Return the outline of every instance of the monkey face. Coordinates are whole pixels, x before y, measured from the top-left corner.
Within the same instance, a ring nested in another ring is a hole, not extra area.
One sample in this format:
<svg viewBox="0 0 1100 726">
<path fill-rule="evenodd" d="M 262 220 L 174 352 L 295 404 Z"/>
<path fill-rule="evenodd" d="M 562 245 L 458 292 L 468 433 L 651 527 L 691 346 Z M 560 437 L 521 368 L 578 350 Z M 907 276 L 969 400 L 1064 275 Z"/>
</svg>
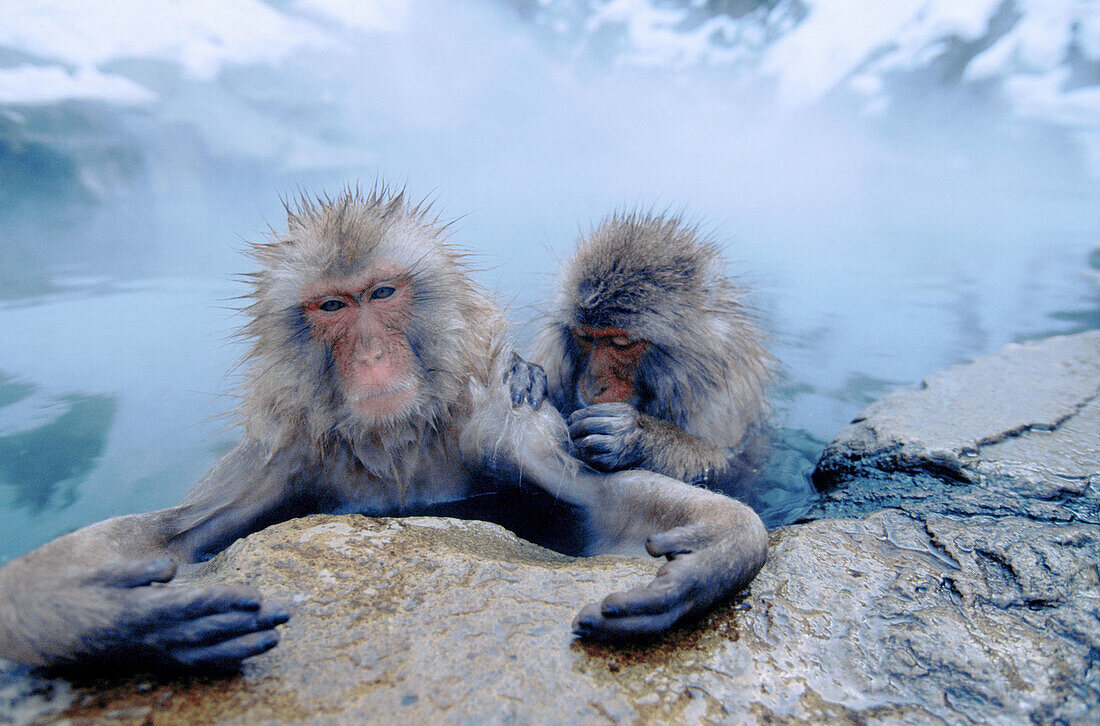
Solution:
<svg viewBox="0 0 1100 726">
<path fill-rule="evenodd" d="M 576 387 L 576 395 L 579 403 L 583 406 L 599 403 L 622 402 L 637 406 L 638 396 L 636 383 L 638 370 L 643 358 L 649 347 L 648 341 L 632 337 L 628 331 L 614 327 L 597 327 L 580 325 L 571 329 L 581 357 Z"/>
<path fill-rule="evenodd" d="M 316 338 L 331 354 L 338 380 L 338 385 L 347 403 L 368 424 L 402 419 L 415 407 L 421 386 L 423 371 L 405 333 L 411 319 L 410 310 L 413 294 L 410 277 L 395 263 L 378 261 L 351 275 L 325 277 L 307 286 L 303 292 L 303 311 L 310 322 Z"/>
</svg>

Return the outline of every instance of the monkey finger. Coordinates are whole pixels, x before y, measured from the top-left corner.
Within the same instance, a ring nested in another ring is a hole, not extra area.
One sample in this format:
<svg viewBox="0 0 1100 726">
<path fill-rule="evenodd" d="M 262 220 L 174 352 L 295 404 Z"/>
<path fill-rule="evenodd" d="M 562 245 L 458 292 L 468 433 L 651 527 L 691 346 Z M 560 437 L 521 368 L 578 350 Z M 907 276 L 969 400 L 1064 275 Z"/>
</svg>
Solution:
<svg viewBox="0 0 1100 726">
<path fill-rule="evenodd" d="M 664 556 L 670 559 L 676 556 L 690 553 L 694 551 L 694 541 L 697 537 L 690 527 L 677 527 L 666 531 L 651 535 L 646 539 L 645 546 L 648 553 L 654 557 Z"/>
<path fill-rule="evenodd" d="M 616 470 L 623 467 L 625 463 L 622 450 L 615 437 L 598 435 L 590 435 L 578 441 L 574 440 L 574 446 L 577 456 L 590 465 L 606 471 Z"/>
<path fill-rule="evenodd" d="M 162 583 L 170 580 L 174 577 L 177 565 L 174 559 L 167 557 L 143 560 L 130 560 L 109 564 L 98 569 L 85 580 L 85 584 L 91 584 L 109 587 L 126 588 L 131 588 L 143 586 L 156 582 Z"/>
<path fill-rule="evenodd" d="M 242 585 L 220 585 L 201 588 L 171 587 L 141 592 L 138 602 L 133 603 L 135 607 L 144 610 L 144 616 L 150 620 L 174 621 L 192 619 L 221 612 L 236 610 L 251 611 L 260 611 L 263 602 L 262 595 L 254 588 Z"/>
<path fill-rule="evenodd" d="M 615 420 L 607 417 L 593 417 L 595 416 L 578 419 L 569 424 L 569 433 L 572 438 L 579 438 L 591 433 L 606 434 L 612 433 L 614 426 Z"/>
<path fill-rule="evenodd" d="M 250 633 L 233 639 L 210 645 L 186 646 L 170 649 L 168 655 L 176 665 L 189 669 L 232 669 L 238 667 L 241 661 L 267 651 L 279 644 L 278 632 L 270 629 L 258 632 Z"/>
<path fill-rule="evenodd" d="M 643 615 L 656 615 L 673 609 L 683 602 L 689 601 L 693 588 L 691 584 L 677 578 L 659 577 L 647 585 L 622 592 L 616 592 L 607 596 L 601 603 L 601 614 L 606 618 L 619 618 Z"/>
<path fill-rule="evenodd" d="M 544 371 L 540 366 L 528 362 L 513 353 L 511 364 L 503 379 L 509 387 L 513 406 L 517 406 L 527 403 L 536 409 L 540 407 L 547 394 L 547 379 Z"/>
<path fill-rule="evenodd" d="M 502 383 L 508 383 L 518 370 L 518 364 L 523 360 L 517 353 L 513 351 L 508 365 L 505 369 L 502 376 Z"/>
<path fill-rule="evenodd" d="M 235 638 L 248 633 L 267 629 L 258 626 L 257 613 L 246 611 L 231 611 L 186 621 L 178 622 L 146 634 L 142 639 L 147 646 L 154 648 L 165 648 L 183 646 L 207 645 Z"/>
<path fill-rule="evenodd" d="M 577 449 L 583 453 L 593 455 L 605 454 L 616 449 L 616 438 L 610 435 L 596 434 L 590 434 L 582 437 L 574 438 L 574 443 Z"/>
<path fill-rule="evenodd" d="M 628 417 L 636 412 L 633 406 L 627 403 L 619 402 L 609 402 L 593 404 L 575 411 L 568 418 L 568 423 L 588 417 L 595 417 L 602 416 L 616 418 Z"/>
<path fill-rule="evenodd" d="M 536 367 L 535 373 L 530 392 L 531 402 L 535 409 L 539 409 L 548 396 L 548 380 L 545 371 L 540 367 Z"/>
<path fill-rule="evenodd" d="M 626 617 L 607 617 L 601 611 L 601 606 L 595 603 L 585 606 L 578 614 L 572 624 L 573 633 L 584 639 L 602 641 L 618 641 L 642 638 L 655 635 L 667 630 L 692 610 L 692 604 L 685 602 L 671 609 L 651 615 L 641 615 Z"/>
<path fill-rule="evenodd" d="M 567 424 L 571 425 L 589 418 L 600 416 L 601 412 L 600 406 L 605 406 L 608 404 L 596 404 L 578 409 L 569 415 L 566 420 Z"/>
</svg>

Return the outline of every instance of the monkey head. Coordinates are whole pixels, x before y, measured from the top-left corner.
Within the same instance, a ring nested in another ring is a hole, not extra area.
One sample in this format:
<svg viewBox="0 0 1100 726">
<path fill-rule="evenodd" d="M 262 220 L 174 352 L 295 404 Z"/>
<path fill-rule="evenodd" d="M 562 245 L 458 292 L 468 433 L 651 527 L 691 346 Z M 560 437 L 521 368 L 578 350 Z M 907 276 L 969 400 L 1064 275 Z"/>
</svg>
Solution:
<svg viewBox="0 0 1100 726">
<path fill-rule="evenodd" d="M 254 373 L 245 403 L 261 420 L 275 418 L 279 427 L 296 417 L 318 436 L 333 430 L 358 435 L 411 422 L 430 425 L 461 399 L 476 345 L 487 345 L 493 307 L 481 290 L 471 283 L 460 253 L 442 239 L 443 228 L 423 207 L 407 204 L 403 194 L 378 185 L 367 194 L 351 188 L 335 199 L 312 200 L 304 197 L 287 206 L 288 230 L 251 250 L 262 269 L 252 275 L 251 320 L 245 331 L 254 341 L 250 352 Z"/>
<path fill-rule="evenodd" d="M 551 400 L 566 415 L 596 403 L 627 403 L 642 413 L 674 423 L 688 432 L 719 442 L 738 441 L 748 424 L 760 418 L 764 405 L 764 386 L 770 375 L 772 360 L 761 345 L 762 333 L 742 302 L 744 292 L 726 275 L 724 262 L 715 243 L 700 237 L 695 227 L 674 216 L 630 212 L 613 214 L 582 237 L 562 268 L 551 305 L 536 336 L 532 358 L 546 369 Z"/>
<path fill-rule="evenodd" d="M 714 337 L 698 313 L 713 307 L 714 300 L 725 298 L 728 289 L 715 246 L 697 239 L 694 229 L 673 217 L 632 213 L 612 215 L 583 238 L 565 265 L 550 318 L 567 363 L 561 379 L 573 382 L 572 391 L 560 391 L 566 411 L 596 403 L 625 402 L 641 408 L 670 382 L 661 380 L 660 370 L 670 357 L 681 355 L 693 361 L 709 343 L 695 341 L 685 346 L 685 336 Z"/>
</svg>

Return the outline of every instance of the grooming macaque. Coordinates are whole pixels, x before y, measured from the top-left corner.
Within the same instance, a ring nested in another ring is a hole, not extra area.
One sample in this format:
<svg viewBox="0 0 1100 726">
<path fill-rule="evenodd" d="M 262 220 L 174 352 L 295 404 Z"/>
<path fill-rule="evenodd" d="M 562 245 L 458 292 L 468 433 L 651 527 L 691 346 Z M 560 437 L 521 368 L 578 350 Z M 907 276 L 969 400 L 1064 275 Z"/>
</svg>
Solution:
<svg viewBox="0 0 1100 726">
<path fill-rule="evenodd" d="M 275 645 L 288 612 L 248 586 L 196 587 L 172 583 L 177 566 L 207 559 L 239 538 L 275 522 L 310 513 L 404 514 L 428 504 L 460 499 L 494 476 L 501 488 L 533 485 L 585 511 L 592 534 L 591 551 L 646 547 L 651 554 L 668 558 L 652 583 L 583 608 L 573 627 L 584 637 L 611 639 L 658 633 L 684 617 L 696 615 L 747 584 L 764 562 L 767 536 L 753 511 L 732 500 L 647 471 L 599 474 L 565 453 L 568 435 L 559 413 L 545 404 L 545 375 L 507 350 L 502 317 L 485 292 L 472 282 L 459 252 L 445 240 L 444 226 L 384 187 L 368 194 L 348 190 L 335 199 L 302 200 L 288 210 L 288 231 L 252 249 L 260 270 L 251 274 L 248 373 L 242 409 L 244 437 L 174 508 L 109 519 L 56 539 L 0 569 L 0 656 L 35 665 L 113 664 L 139 668 L 230 667 Z"/>
<path fill-rule="evenodd" d="M 601 471 L 641 468 L 693 483 L 723 485 L 743 474 L 747 460 L 758 454 L 746 436 L 761 421 L 765 407 L 764 389 L 771 372 L 772 360 L 761 344 L 762 334 L 745 309 L 742 290 L 725 275 L 723 262 L 714 244 L 700 240 L 694 229 L 676 218 L 635 213 L 612 215 L 582 240 L 563 268 L 550 309 L 536 337 L 532 359 L 546 370 L 551 401 L 567 418 L 575 455 Z"/>
</svg>

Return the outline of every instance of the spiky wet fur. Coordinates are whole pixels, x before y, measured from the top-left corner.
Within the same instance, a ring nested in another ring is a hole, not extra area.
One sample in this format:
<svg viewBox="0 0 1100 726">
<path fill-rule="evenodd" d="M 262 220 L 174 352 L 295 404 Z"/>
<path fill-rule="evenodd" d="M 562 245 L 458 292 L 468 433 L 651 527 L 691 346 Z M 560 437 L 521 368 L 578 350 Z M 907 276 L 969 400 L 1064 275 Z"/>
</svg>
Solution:
<svg viewBox="0 0 1100 726">
<path fill-rule="evenodd" d="M 416 451 L 451 445 L 438 440 L 453 419 L 469 414 L 469 381 L 486 382 L 503 343 L 503 320 L 487 293 L 471 281 L 465 255 L 446 240 L 445 228 L 424 205 L 409 204 L 403 193 L 378 184 L 367 193 L 351 188 L 335 197 L 299 198 L 287 204 L 288 228 L 250 250 L 260 269 L 248 276 L 252 287 L 244 335 L 252 341 L 246 358 L 247 382 L 241 414 L 249 438 L 270 443 L 272 452 L 291 442 L 305 442 L 321 460 L 349 453 L 380 470 L 371 472 L 386 479 L 401 479 L 397 459 Z M 405 332 L 422 366 L 418 396 L 410 407 L 391 420 L 364 423 L 341 393 L 331 351 L 316 339 L 302 310 L 302 287 L 325 276 L 353 274 L 380 258 L 394 261 L 410 273 L 413 287 L 412 320 Z"/>
<path fill-rule="evenodd" d="M 715 243 L 700 237 L 697 228 L 674 216 L 629 212 L 612 214 L 581 240 L 562 269 L 550 308 L 536 337 L 532 359 L 546 368 L 552 401 L 565 415 L 576 409 L 575 385 L 579 355 L 569 329 L 576 324 L 621 327 L 652 344 L 642 364 L 638 386 L 642 393 L 641 412 L 673 423 L 690 434 L 719 447 L 737 446 L 748 428 L 759 421 L 765 413 L 765 388 L 772 374 L 773 360 L 762 345 L 763 333 L 744 302 L 745 292 L 726 275 L 724 262 Z"/>
</svg>

